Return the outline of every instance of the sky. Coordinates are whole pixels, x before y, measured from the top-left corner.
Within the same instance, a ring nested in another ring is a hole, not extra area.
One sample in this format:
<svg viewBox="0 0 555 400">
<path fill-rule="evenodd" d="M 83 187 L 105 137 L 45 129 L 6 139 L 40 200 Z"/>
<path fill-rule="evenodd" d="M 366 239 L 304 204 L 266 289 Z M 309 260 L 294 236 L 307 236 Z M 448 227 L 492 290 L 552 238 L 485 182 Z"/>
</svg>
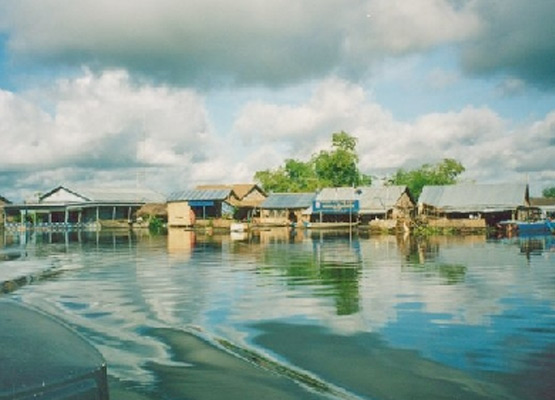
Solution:
<svg viewBox="0 0 555 400">
<path fill-rule="evenodd" d="M 0 0 L 0 195 L 16 202 L 64 184 L 67 188 L 89 186 L 146 186 L 165 194 L 203 184 L 253 182 L 255 171 L 278 168 L 288 158 L 307 160 L 321 149 L 329 149 L 333 132 L 345 131 L 358 139 L 359 168 L 378 184 L 400 168 L 408 169 L 454 157 L 467 169 L 459 178 L 468 183 L 529 183 L 531 195 L 538 196 L 545 187 L 555 186 L 555 39 L 555 3 L 551 0 L 317 0 L 200 0 L 117 0 Z"/>
</svg>

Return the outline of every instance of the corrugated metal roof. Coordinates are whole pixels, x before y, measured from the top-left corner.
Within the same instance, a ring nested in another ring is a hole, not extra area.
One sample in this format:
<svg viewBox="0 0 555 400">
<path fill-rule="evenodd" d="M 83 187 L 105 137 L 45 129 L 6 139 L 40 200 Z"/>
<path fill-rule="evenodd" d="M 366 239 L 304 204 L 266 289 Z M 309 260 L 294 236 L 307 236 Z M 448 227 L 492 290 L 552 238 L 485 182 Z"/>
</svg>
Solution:
<svg viewBox="0 0 555 400">
<path fill-rule="evenodd" d="M 372 187 L 361 187 L 356 190 L 359 200 L 360 213 L 384 213 L 394 207 L 402 195 L 406 190 L 406 186 L 396 186 Z"/>
<path fill-rule="evenodd" d="M 177 201 L 199 201 L 203 200 L 210 201 L 221 201 L 227 199 L 230 195 L 232 191 L 231 189 L 208 189 L 204 190 L 194 189 L 182 191 L 172 193 L 168 198 L 168 202 Z"/>
<path fill-rule="evenodd" d="M 229 189 L 233 190 L 238 199 L 241 200 L 248 195 L 251 191 L 257 190 L 265 195 L 264 191 L 257 185 L 252 183 L 248 183 L 244 184 L 224 184 L 204 185 L 200 185 L 196 186 L 195 190 L 212 190 Z"/>
<path fill-rule="evenodd" d="M 87 202 L 98 203 L 158 203 L 166 201 L 165 197 L 161 194 L 146 188 L 99 187 L 93 187 L 69 188 L 62 186 L 58 186 L 40 197 L 38 202 L 46 204 L 53 203 L 58 203 L 62 204 Z"/>
<path fill-rule="evenodd" d="M 95 187 L 93 188 L 79 188 L 72 191 L 88 199 L 93 202 L 124 202 L 157 203 L 166 202 L 165 196 L 159 193 L 146 188 L 121 188 L 99 187 Z"/>
<path fill-rule="evenodd" d="M 508 210 L 514 209 L 520 206 L 525 206 L 527 197 L 528 189 L 527 184 L 461 184 L 457 185 L 431 186 L 424 187 L 419 199 L 418 203 L 434 207 L 445 211 L 458 212 L 467 212 L 478 211 L 482 212 Z"/>
<path fill-rule="evenodd" d="M 266 209 L 304 209 L 310 207 L 315 197 L 315 193 L 274 193 L 269 195 L 264 201 L 259 208 Z"/>
<path fill-rule="evenodd" d="M 341 187 L 337 188 L 324 188 L 316 195 L 314 200 L 323 202 L 330 201 L 345 201 L 356 200 L 357 196 L 355 193 L 356 188 L 348 187 Z"/>
</svg>

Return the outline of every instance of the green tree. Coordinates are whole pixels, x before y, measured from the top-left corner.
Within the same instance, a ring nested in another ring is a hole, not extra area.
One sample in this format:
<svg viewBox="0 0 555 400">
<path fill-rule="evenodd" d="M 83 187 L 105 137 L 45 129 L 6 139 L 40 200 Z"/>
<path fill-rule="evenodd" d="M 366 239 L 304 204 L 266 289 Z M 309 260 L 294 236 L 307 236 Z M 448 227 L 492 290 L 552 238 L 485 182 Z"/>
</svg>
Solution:
<svg viewBox="0 0 555 400">
<path fill-rule="evenodd" d="M 332 135 L 332 151 L 322 151 L 318 154 L 313 156 L 313 161 L 316 175 L 323 186 L 332 187 L 369 185 L 372 182 L 370 177 L 361 173 L 357 165 L 359 160 L 356 151 L 357 138 L 351 136 L 345 132 L 341 131 Z"/>
<path fill-rule="evenodd" d="M 555 198 L 555 186 L 551 186 L 553 187 L 548 187 L 543 190 L 542 193 L 544 197 L 549 198 Z"/>
<path fill-rule="evenodd" d="M 418 198 L 422 192 L 422 188 L 427 185 L 446 185 L 456 183 L 458 176 L 466 170 L 461 163 L 453 159 L 443 159 L 440 163 L 434 164 L 424 164 L 419 168 L 412 170 L 399 169 L 387 183 L 397 185 L 406 185 L 409 189 L 414 197 Z"/>
<path fill-rule="evenodd" d="M 332 149 L 315 154 L 306 162 L 293 159 L 285 159 L 285 165 L 274 170 L 265 170 L 256 172 L 254 178 L 267 192 L 298 192 L 313 191 L 319 188 L 326 187 L 371 185 L 371 177 L 361 173 L 358 168 L 358 157 L 356 153 L 356 147 L 357 139 L 342 131 L 332 135 Z"/>
</svg>

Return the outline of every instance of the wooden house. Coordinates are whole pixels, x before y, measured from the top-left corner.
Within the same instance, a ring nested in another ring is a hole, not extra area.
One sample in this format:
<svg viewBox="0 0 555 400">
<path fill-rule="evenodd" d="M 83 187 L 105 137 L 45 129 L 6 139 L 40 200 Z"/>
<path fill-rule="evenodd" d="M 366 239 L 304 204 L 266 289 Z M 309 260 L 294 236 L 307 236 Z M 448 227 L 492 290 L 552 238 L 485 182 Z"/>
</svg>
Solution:
<svg viewBox="0 0 555 400">
<path fill-rule="evenodd" d="M 481 221 L 487 226 L 494 226 L 501 221 L 508 220 L 526 219 L 530 211 L 529 189 L 527 184 L 456 184 L 458 185 L 425 186 L 418 201 L 418 216 L 430 219 L 468 220 Z"/>
<path fill-rule="evenodd" d="M 309 211 L 316 193 L 272 193 L 264 200 L 260 206 L 260 215 L 257 221 L 259 225 L 272 226 L 288 226 L 292 224 L 301 224 L 309 221 Z"/>
<path fill-rule="evenodd" d="M 193 226 L 196 222 L 207 221 L 220 220 L 224 219 L 231 220 L 235 210 L 233 204 L 239 200 L 232 189 L 193 189 L 172 193 L 168 198 L 167 204 L 168 218 L 168 226 L 172 227 L 183 226 Z"/>
<path fill-rule="evenodd" d="M 10 204 L 5 207 L 5 212 L 8 217 L 29 226 L 49 228 L 79 227 L 84 226 L 94 227 L 103 226 L 128 226 L 135 217 L 136 212 L 143 204 L 151 202 L 165 202 L 165 196 L 146 188 L 96 187 L 91 187 L 76 189 L 70 189 L 63 186 L 59 186 L 39 196 L 37 200 L 20 204 Z"/>
<path fill-rule="evenodd" d="M 407 187 L 400 185 L 391 185 L 393 186 L 373 187 L 361 187 L 356 189 L 355 192 L 359 201 L 359 211 L 358 213 L 361 224 L 365 224 L 375 220 L 387 220 L 410 219 L 413 215 L 416 205 Z"/>
<path fill-rule="evenodd" d="M 229 203 L 233 206 L 235 210 L 233 216 L 234 219 L 239 220 L 250 220 L 259 215 L 260 206 L 267 196 L 266 194 L 258 185 L 248 183 L 246 184 L 201 185 L 196 187 L 197 190 L 231 190 L 235 196 L 229 199 Z"/>
</svg>

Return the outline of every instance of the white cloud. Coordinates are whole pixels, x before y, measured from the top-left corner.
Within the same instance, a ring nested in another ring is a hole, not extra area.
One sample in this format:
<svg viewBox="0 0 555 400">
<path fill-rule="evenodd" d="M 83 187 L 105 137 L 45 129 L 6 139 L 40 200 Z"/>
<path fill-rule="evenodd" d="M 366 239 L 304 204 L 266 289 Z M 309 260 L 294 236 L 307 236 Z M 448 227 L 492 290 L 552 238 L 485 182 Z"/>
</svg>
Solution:
<svg viewBox="0 0 555 400">
<path fill-rule="evenodd" d="M 81 77 L 59 81 L 47 91 L 18 95 L 8 92 L 1 92 L 0 113 L 3 123 L 1 129 L 5 145 L 0 150 L 0 164 L 6 168 L 16 167 L 22 164 L 62 164 L 72 161 L 80 164 L 87 163 L 112 165 L 118 163 L 114 156 L 122 157 L 121 161 L 126 166 L 135 163 L 158 164 L 176 163 L 205 152 L 211 134 L 202 98 L 190 90 L 174 90 L 166 87 L 134 86 L 126 72 L 120 71 L 107 71 L 97 76 L 86 70 Z M 53 109 L 52 115 L 39 106 L 47 101 Z M 164 154 L 164 159 L 160 160 L 160 154 Z"/>
<path fill-rule="evenodd" d="M 272 160 L 277 159 L 280 151 L 283 159 L 291 157 L 306 160 L 324 144 L 330 146 L 332 132 L 343 130 L 357 137 L 361 169 L 367 173 L 381 175 L 391 173 L 400 168 L 413 168 L 425 163 L 435 163 L 444 158 L 456 158 L 467 168 L 464 179 L 482 182 L 500 182 L 514 179 L 524 181 L 527 174 L 533 172 L 540 176 L 549 176 L 553 168 L 551 160 L 555 159 L 554 126 L 554 113 L 547 115 L 545 119 L 527 124 L 518 129 L 511 128 L 511 124 L 490 108 L 468 106 L 458 111 L 426 114 L 411 122 L 402 122 L 395 119 L 389 111 L 370 100 L 361 87 L 343 81 L 330 79 L 322 82 L 314 90 L 313 96 L 296 106 L 259 102 L 247 105 L 239 115 L 234 128 L 237 134 L 259 143 L 270 142 L 273 149 Z"/>
<path fill-rule="evenodd" d="M 480 29 L 480 21 L 477 15 L 466 5 L 457 9 L 450 2 L 442 0 L 425 0 L 409 2 L 398 0 L 376 0 L 368 2 L 368 26 L 367 45 L 373 50 L 381 50 L 386 53 L 406 53 L 429 48 L 446 43 L 462 41 L 474 36 Z"/>
<path fill-rule="evenodd" d="M 412 168 L 448 157 L 458 159 L 467 169 L 464 179 L 482 182 L 534 179 L 531 183 L 539 184 L 539 180 L 553 181 L 555 113 L 516 128 L 491 109 L 468 106 L 458 111 L 425 114 L 413 121 L 399 121 L 386 109 L 377 104 L 361 86 L 336 78 L 324 80 L 316 84 L 311 95 L 297 105 L 258 101 L 246 104 L 237 115 L 233 129 L 228 135 L 216 135 L 202 97 L 192 91 L 134 82 L 126 72 L 119 70 L 106 71 L 98 75 L 86 70 L 79 77 L 56 82 L 47 90 L 18 94 L 0 91 L 0 111 L 3 145 L 0 149 L 0 167 L 15 174 L 2 179 L 3 184 L 30 190 L 43 190 L 60 183 L 134 182 L 138 180 L 164 193 L 203 183 L 251 181 L 256 171 L 280 166 L 286 158 L 307 159 L 322 148 L 331 146 L 331 133 L 343 130 L 357 137 L 361 169 L 366 173 L 381 176 L 392 173 L 399 168 Z"/>
<path fill-rule="evenodd" d="M 44 184 L 54 179 L 89 180 L 88 171 L 111 171 L 113 180 L 117 180 L 116 173 L 134 179 L 133 167 L 138 171 L 144 168 L 173 167 L 185 170 L 194 163 L 206 158 L 211 144 L 215 141 L 204 104 L 204 99 L 193 91 L 134 83 L 128 73 L 120 70 L 106 71 L 98 75 L 86 70 L 78 78 L 57 81 L 48 88 L 18 94 L 0 90 L 0 132 L 3 144 L 0 148 L 0 168 L 7 171 L 33 173 L 49 173 L 54 178 L 43 180 Z"/>
</svg>

